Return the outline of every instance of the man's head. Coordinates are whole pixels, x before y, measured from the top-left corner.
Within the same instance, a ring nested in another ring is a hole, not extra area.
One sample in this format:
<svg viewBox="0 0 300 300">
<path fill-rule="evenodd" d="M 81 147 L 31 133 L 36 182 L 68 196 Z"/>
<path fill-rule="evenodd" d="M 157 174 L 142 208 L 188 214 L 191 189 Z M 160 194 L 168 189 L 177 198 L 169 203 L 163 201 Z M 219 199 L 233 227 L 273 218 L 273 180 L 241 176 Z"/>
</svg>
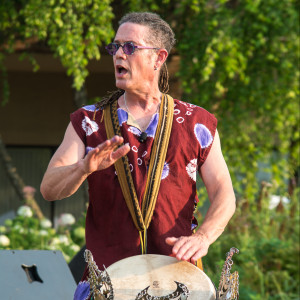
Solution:
<svg viewBox="0 0 300 300">
<path fill-rule="evenodd" d="M 134 13 L 129 13 L 122 17 L 122 18 L 119 22 L 120 26 L 126 22 L 147 26 L 150 30 L 150 31 L 146 38 L 148 43 L 149 43 L 153 46 L 166 49 L 169 54 L 171 50 L 175 43 L 175 37 L 174 33 L 169 25 L 165 21 L 160 18 L 160 16 L 154 13 L 144 12 L 132 12 Z"/>
<path fill-rule="evenodd" d="M 139 85 L 141 85 L 157 81 L 160 91 L 167 92 L 168 88 L 168 74 L 165 62 L 168 55 L 175 43 L 174 33 L 168 24 L 160 18 L 157 14 L 149 13 L 129 13 L 122 18 L 119 23 L 120 25 L 116 34 L 114 42 L 116 44 L 109 45 L 110 49 L 109 53 L 114 55 L 114 61 L 117 87 L 121 89 L 139 89 Z"/>
</svg>

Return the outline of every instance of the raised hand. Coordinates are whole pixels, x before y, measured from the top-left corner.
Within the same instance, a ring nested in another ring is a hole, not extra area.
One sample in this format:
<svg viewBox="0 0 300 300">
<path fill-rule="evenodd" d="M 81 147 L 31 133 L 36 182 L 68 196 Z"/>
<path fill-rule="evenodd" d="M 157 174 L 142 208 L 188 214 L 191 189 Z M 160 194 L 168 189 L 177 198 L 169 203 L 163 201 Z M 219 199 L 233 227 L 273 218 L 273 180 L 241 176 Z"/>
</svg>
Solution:
<svg viewBox="0 0 300 300">
<path fill-rule="evenodd" d="M 72 124 L 69 124 L 64 139 L 62 143 L 52 158 L 50 162 L 41 184 L 41 192 L 46 200 L 50 201 L 62 199 L 68 197 L 76 192 L 84 180 L 93 172 L 107 168 L 113 164 L 117 160 L 128 153 L 130 149 L 128 143 L 119 147 L 123 142 L 123 138 L 119 136 L 114 136 L 113 138 L 102 143 L 90 151 L 85 156 L 85 146 L 73 128 Z"/>
<path fill-rule="evenodd" d="M 130 148 L 128 144 L 122 145 L 121 147 L 117 148 L 119 146 L 123 143 L 123 138 L 119 136 L 114 136 L 113 138 L 104 142 L 99 145 L 94 149 L 88 152 L 88 153 L 81 161 L 83 169 L 85 173 L 90 174 L 93 172 L 101 170 L 107 168 L 120 158 L 125 155 L 129 152 Z"/>
</svg>

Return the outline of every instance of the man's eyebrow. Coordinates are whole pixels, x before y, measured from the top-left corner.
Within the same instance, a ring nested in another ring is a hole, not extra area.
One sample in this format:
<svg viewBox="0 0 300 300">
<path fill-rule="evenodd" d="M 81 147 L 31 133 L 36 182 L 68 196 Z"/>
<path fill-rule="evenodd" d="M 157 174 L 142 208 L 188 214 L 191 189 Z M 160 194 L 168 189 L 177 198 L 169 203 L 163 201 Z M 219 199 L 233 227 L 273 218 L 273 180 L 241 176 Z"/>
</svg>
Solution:
<svg viewBox="0 0 300 300">
<path fill-rule="evenodd" d="M 123 43 L 118 40 L 114 40 L 113 42 L 115 43 L 122 44 L 129 42 L 131 42 L 136 45 L 137 43 L 131 40 L 127 41 L 124 41 Z"/>
</svg>

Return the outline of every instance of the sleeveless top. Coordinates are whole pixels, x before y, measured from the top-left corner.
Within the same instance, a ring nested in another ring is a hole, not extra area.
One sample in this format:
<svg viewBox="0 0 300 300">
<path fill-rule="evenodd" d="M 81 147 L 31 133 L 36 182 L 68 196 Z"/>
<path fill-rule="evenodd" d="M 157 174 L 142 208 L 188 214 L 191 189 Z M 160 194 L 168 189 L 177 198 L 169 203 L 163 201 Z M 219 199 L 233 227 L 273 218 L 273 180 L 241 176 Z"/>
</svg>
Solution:
<svg viewBox="0 0 300 300">
<path fill-rule="evenodd" d="M 196 172 L 200 170 L 208 155 L 212 145 L 217 125 L 217 119 L 203 108 L 174 99 L 174 116 L 168 149 L 163 169 L 159 191 L 153 217 L 147 232 L 147 254 L 154 254 L 171 255 L 173 248 L 164 242 L 167 237 L 191 236 L 192 232 L 192 226 L 194 207 L 197 201 L 196 186 Z M 117 261 L 130 256 L 141 254 L 139 234 L 132 220 L 120 187 L 114 165 L 106 169 L 95 172 L 88 176 L 89 192 L 89 204 L 86 219 L 86 248 L 92 252 L 95 261 L 99 268 L 107 267 Z M 138 139 L 141 132 L 134 124 L 126 111 L 118 107 L 118 114 L 121 131 L 125 143 L 129 143 L 131 150 L 127 154 L 137 195 L 140 205 L 144 194 L 150 155 L 159 115 L 154 114 L 146 130 L 147 140 L 141 144 Z M 71 114 L 71 122 L 75 130 L 85 146 L 87 153 L 107 139 L 104 123 L 102 116 L 102 110 L 97 110 L 93 121 L 95 105 L 89 105 L 79 109 Z"/>
</svg>

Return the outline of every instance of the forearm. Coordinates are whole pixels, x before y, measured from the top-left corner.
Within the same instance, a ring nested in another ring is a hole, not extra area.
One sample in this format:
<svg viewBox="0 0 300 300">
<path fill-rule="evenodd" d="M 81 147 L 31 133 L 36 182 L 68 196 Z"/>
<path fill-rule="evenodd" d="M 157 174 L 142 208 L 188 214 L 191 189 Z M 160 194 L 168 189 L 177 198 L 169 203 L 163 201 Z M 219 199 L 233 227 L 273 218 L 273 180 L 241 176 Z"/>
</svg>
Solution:
<svg viewBox="0 0 300 300">
<path fill-rule="evenodd" d="M 44 198 L 49 201 L 60 200 L 68 197 L 75 193 L 81 185 L 88 175 L 84 170 L 82 166 L 82 161 L 78 162 L 68 166 L 57 166 L 53 167 L 46 172 L 42 181 L 41 186 L 41 192 Z"/>
<path fill-rule="evenodd" d="M 218 190 L 215 194 L 211 196 L 211 204 L 209 208 L 202 224 L 196 233 L 196 234 L 201 235 L 205 235 L 210 245 L 221 235 L 225 228 L 235 211 L 236 206 L 235 197 L 233 190 L 231 186 L 228 187 L 224 187 Z"/>
<path fill-rule="evenodd" d="M 166 244 L 173 246 L 172 253 L 180 260 L 190 260 L 194 263 L 200 258 L 207 254 L 209 246 L 221 235 L 235 210 L 235 197 L 229 172 L 221 151 L 219 138 L 216 130 L 215 138 L 209 154 L 204 164 L 202 165 L 200 174 L 205 185 L 211 205 L 210 206 L 202 224 L 196 233 L 190 236 L 174 237 L 170 237 L 166 239 Z"/>
</svg>

